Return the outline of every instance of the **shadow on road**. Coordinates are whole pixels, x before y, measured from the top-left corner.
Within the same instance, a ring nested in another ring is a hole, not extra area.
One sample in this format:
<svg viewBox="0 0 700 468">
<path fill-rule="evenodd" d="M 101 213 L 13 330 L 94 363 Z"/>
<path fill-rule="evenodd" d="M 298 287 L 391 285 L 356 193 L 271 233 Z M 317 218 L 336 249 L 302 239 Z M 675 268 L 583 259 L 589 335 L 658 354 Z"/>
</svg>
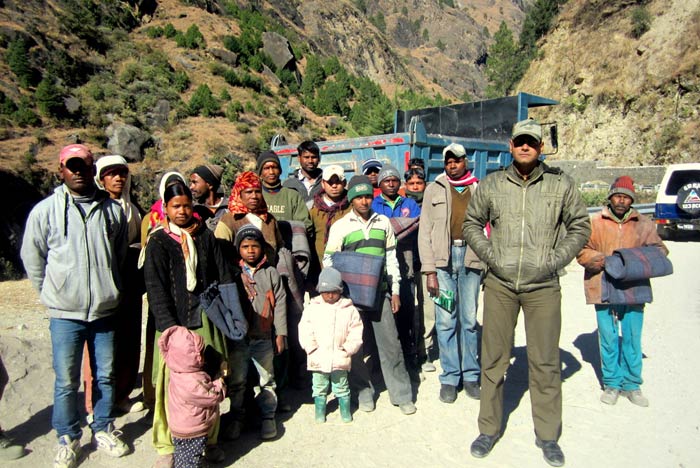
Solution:
<svg viewBox="0 0 700 468">
<path fill-rule="evenodd" d="M 594 371 L 600 387 L 603 388 L 601 365 L 597 328 L 592 331 L 593 332 L 580 334 L 573 342 L 574 346 L 580 351 L 582 359 L 591 366 Z"/>
<path fill-rule="evenodd" d="M 527 350 L 526 346 L 513 347 L 512 353 L 513 361 L 507 371 L 504 389 L 503 432 L 506 430 L 510 415 L 518 408 L 523 397 L 529 386 L 528 379 L 528 369 Z M 579 361 L 571 353 L 560 348 L 560 359 L 562 368 L 561 373 L 561 381 L 565 381 L 581 369 L 582 367 Z"/>
</svg>

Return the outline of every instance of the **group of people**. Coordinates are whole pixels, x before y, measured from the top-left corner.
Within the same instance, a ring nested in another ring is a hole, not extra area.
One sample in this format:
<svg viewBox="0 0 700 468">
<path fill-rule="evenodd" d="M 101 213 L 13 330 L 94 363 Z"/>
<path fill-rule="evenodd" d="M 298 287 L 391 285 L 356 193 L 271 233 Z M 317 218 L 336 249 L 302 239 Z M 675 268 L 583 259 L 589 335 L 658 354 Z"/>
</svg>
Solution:
<svg viewBox="0 0 700 468">
<path fill-rule="evenodd" d="M 279 157 L 269 150 L 258 156 L 255 171 L 239 173 L 228 198 L 221 188 L 222 167 L 210 163 L 194 168 L 187 179 L 176 171 L 162 175 L 158 199 L 143 217 L 129 197 L 129 167 L 121 156 L 94 157 L 89 148 L 78 143 L 64 147 L 59 154 L 59 171 L 63 184 L 30 212 L 21 252 L 28 275 L 49 310 L 55 380 L 52 424 L 59 438 L 53 466 L 71 468 L 79 464 L 81 431 L 78 403 L 82 357 L 86 393 L 90 390 L 89 423 L 96 449 L 117 458 L 130 452 L 113 420 L 118 412 L 142 409 L 129 399 L 140 361 L 141 296 L 147 293 L 148 313 L 142 404 L 153 411 L 153 443 L 159 455 L 156 467 L 192 467 L 225 459 L 218 440 L 236 440 L 248 421 L 247 412 L 260 412 L 260 437 L 265 441 L 277 437 L 276 412 L 286 409 L 285 387 L 312 388 L 317 423 L 325 422 L 329 390 L 336 396 L 342 421 L 352 422 L 352 400 L 362 412 L 375 410 L 375 382 L 380 370 L 391 403 L 407 416 L 416 412 L 410 373 L 434 372 L 439 358 L 440 401 L 453 404 L 460 390 L 480 402 L 479 435 L 470 447 L 473 457 L 487 457 L 502 433 L 504 377 L 509 365 L 519 309 L 523 309 L 536 443 L 551 466 L 563 466 L 565 457 L 557 441 L 561 433 L 562 406 L 559 349 L 561 314 L 560 271 L 575 258 L 585 267 L 586 298 L 596 309 L 599 327 L 604 390 L 600 401 L 613 405 L 621 394 L 642 407 L 649 404 L 641 392 L 641 333 L 644 304 L 610 304 L 600 296 L 607 257 L 617 250 L 651 245 L 668 254 L 650 221 L 630 207 L 636 194 L 630 177 L 620 177 L 611 187 L 608 206 L 591 220 L 571 177 L 541 161 L 542 129 L 532 118 L 515 124 L 510 142 L 513 164 L 479 181 L 468 169 L 466 148 L 454 142 L 443 149 L 444 172 L 428 185 L 422 160 L 411 160 L 405 173 L 374 158 L 363 162 L 360 173 L 347 181 L 343 166 L 321 166 L 319 146 L 307 140 L 298 147 L 299 168 L 283 182 Z M 0 434 L 0 452 L 21 456 L 22 450 Z M 223 424 L 217 408 L 224 397 L 230 400 L 230 414 Z M 477 325 L 478 294 L 483 285 L 483 325 Z M 618 346 L 617 330 L 621 325 L 623 340 Z"/>
</svg>

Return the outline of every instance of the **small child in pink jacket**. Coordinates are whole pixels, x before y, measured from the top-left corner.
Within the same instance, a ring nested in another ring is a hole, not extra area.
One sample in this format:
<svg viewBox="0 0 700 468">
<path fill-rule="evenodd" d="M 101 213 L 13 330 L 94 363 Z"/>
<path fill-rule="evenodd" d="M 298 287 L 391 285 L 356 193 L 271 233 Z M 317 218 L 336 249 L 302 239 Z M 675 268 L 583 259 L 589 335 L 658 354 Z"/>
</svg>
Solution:
<svg viewBox="0 0 700 468">
<path fill-rule="evenodd" d="M 168 422 L 175 449 L 173 460 L 175 468 L 188 468 L 201 466 L 208 433 L 219 416 L 219 404 L 225 397 L 225 385 L 222 377 L 212 381 L 209 375 L 203 370 L 204 362 L 204 341 L 201 336 L 183 326 L 172 326 L 164 331 L 158 341 L 159 348 L 170 372 L 170 379 L 168 389 Z"/>
<path fill-rule="evenodd" d="M 312 383 L 315 406 L 315 418 L 317 422 L 326 422 L 326 404 L 329 382 L 338 401 L 342 420 L 347 423 L 353 421 L 350 406 L 350 391 L 348 381 L 348 374 L 351 367 L 351 356 L 360 350 L 362 343 L 363 326 L 359 313 L 349 298 L 342 297 L 343 284 L 340 272 L 330 266 L 322 270 L 319 277 L 318 290 L 321 295 L 312 299 L 309 305 L 305 307 L 299 327 L 299 341 L 302 347 L 307 353 L 307 367 L 312 373 Z"/>
</svg>

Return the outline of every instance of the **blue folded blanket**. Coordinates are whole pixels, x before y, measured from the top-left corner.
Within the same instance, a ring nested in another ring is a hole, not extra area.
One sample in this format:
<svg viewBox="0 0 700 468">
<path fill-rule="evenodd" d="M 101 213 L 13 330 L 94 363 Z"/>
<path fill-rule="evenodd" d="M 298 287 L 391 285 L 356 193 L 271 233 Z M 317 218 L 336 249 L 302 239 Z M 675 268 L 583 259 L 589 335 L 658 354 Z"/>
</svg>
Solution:
<svg viewBox="0 0 700 468">
<path fill-rule="evenodd" d="M 613 278 L 618 280 L 629 281 L 645 279 L 669 275 L 673 273 L 673 267 L 670 261 L 660 248 L 653 246 L 629 248 L 615 250 L 612 254 L 605 259 L 605 271 Z"/>
<path fill-rule="evenodd" d="M 236 341 L 242 340 L 246 337 L 248 329 L 248 324 L 240 304 L 237 285 L 235 283 L 223 284 L 215 283 L 211 285 L 199 296 L 200 304 L 204 309 L 208 317 L 223 334 L 230 339 Z"/>
<path fill-rule="evenodd" d="M 649 278 L 670 275 L 673 271 L 672 264 L 661 249 L 653 246 L 615 250 L 611 256 L 606 257 L 605 264 L 605 271 L 601 283 L 602 302 L 612 304 L 638 304 L 651 303 L 653 299 L 651 286 Z"/>
<path fill-rule="evenodd" d="M 384 277 L 384 256 L 377 256 L 348 251 L 349 252 L 337 252 L 332 255 L 332 266 L 340 272 L 343 280 L 347 285 L 350 298 L 356 307 L 368 309 L 375 309 L 377 304 L 378 294 L 382 292 L 382 288 Z"/>
</svg>

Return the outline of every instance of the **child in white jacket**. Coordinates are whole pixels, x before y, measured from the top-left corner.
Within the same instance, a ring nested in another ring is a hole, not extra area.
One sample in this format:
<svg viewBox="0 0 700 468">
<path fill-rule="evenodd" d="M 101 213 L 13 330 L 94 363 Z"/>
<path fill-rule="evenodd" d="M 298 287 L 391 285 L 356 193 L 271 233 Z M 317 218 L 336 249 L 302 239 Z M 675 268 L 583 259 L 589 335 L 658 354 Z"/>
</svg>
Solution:
<svg viewBox="0 0 700 468">
<path fill-rule="evenodd" d="M 349 298 L 342 297 L 343 284 L 340 272 L 330 267 L 323 269 L 319 277 L 318 289 L 320 296 L 314 297 L 305 309 L 299 327 L 299 342 L 307 354 L 307 367 L 312 373 L 312 384 L 315 407 L 315 418 L 317 422 L 326 422 L 326 400 L 330 383 L 333 392 L 338 400 L 342 420 L 347 423 L 352 421 L 350 406 L 350 391 L 348 381 L 348 373 L 351 367 L 351 356 L 361 350 L 363 327 L 359 313 Z"/>
</svg>

